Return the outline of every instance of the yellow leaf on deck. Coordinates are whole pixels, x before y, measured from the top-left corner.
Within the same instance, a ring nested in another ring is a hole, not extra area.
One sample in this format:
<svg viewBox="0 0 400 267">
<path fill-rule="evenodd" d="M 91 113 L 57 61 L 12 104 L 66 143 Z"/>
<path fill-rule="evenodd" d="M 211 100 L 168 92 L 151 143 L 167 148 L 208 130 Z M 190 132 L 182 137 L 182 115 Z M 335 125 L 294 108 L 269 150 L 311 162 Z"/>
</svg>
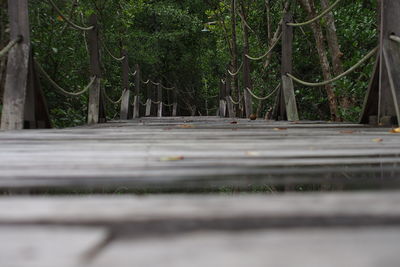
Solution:
<svg viewBox="0 0 400 267">
<path fill-rule="evenodd" d="M 258 152 L 253 151 L 249 151 L 245 153 L 245 155 L 251 157 L 255 157 L 260 156 L 260 153 Z"/>
<path fill-rule="evenodd" d="M 393 129 L 389 132 L 392 133 L 400 133 L 400 128 L 395 128 L 397 129 Z"/>
<path fill-rule="evenodd" d="M 383 141 L 383 139 L 381 138 L 376 138 L 371 140 L 374 142 L 379 143 Z"/>
<path fill-rule="evenodd" d="M 287 128 L 274 128 L 275 131 L 283 131 L 287 130 Z"/>
<path fill-rule="evenodd" d="M 196 128 L 192 125 L 185 124 L 177 126 L 180 128 L 187 129 Z"/>
<path fill-rule="evenodd" d="M 174 156 L 170 157 L 164 157 L 159 160 L 163 161 L 179 161 L 184 160 L 184 157 L 182 156 Z"/>
</svg>

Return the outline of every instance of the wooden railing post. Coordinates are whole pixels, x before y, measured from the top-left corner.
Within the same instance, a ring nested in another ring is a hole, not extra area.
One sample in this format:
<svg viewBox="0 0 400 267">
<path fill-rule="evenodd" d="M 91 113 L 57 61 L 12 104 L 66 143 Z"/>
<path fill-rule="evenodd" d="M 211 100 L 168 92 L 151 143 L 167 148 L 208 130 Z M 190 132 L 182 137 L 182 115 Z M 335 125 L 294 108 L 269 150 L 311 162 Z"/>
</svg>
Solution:
<svg viewBox="0 0 400 267">
<path fill-rule="evenodd" d="M 163 117 L 163 90 L 162 86 L 160 82 L 158 82 L 157 89 L 158 102 L 157 115 L 159 117 Z"/>
<path fill-rule="evenodd" d="M 176 84 L 173 90 L 173 105 L 172 116 L 175 117 L 177 116 L 178 102 L 178 98 L 177 89 Z"/>
<path fill-rule="evenodd" d="M 400 120 L 400 44 L 390 37 L 395 36 L 400 37 L 400 2 L 396 0 L 382 0 L 380 3 L 380 47 L 379 52 L 372 77 L 370 83 L 365 101 L 361 119 L 361 123 L 379 124 L 389 126 L 395 124 L 399 124 Z"/>
<path fill-rule="evenodd" d="M 226 117 L 226 88 L 225 90 L 226 81 L 220 80 L 219 101 L 219 116 L 223 118 Z"/>
<path fill-rule="evenodd" d="M 276 119 L 295 121 L 299 120 L 296 99 L 295 97 L 293 80 L 286 75 L 292 73 L 293 51 L 293 27 L 286 24 L 293 22 L 293 16 L 289 10 L 284 16 L 282 27 L 282 65 L 281 69 L 282 85 L 280 93 L 280 98 L 278 111 L 278 115 Z"/>
<path fill-rule="evenodd" d="M 132 111 L 131 105 L 130 102 L 130 92 L 129 71 L 130 73 L 128 54 L 127 52 L 124 48 L 122 51 L 122 55 L 124 58 L 122 62 L 122 82 L 123 92 L 121 104 L 120 119 L 123 120 L 128 120 Z"/>
<path fill-rule="evenodd" d="M 134 119 L 139 118 L 140 118 L 140 107 L 141 105 L 140 100 L 141 82 L 141 70 L 139 64 L 136 64 L 135 69 L 136 73 L 135 80 L 135 89 L 134 104 L 133 117 Z"/>
<path fill-rule="evenodd" d="M 145 116 L 148 117 L 150 117 L 152 112 L 151 113 L 152 107 L 152 97 L 153 93 L 152 89 L 152 85 L 153 84 L 149 83 L 147 85 L 147 94 L 146 111 Z"/>
<path fill-rule="evenodd" d="M 89 24 L 95 27 L 88 32 L 88 42 L 90 57 L 90 69 L 91 75 L 95 77 L 95 81 L 89 90 L 89 95 L 88 118 L 88 124 L 96 124 L 100 122 L 101 118 L 101 93 L 101 69 L 99 47 L 99 33 L 98 29 L 97 16 L 94 14 L 89 17 Z"/>
<path fill-rule="evenodd" d="M 226 90 L 226 100 L 228 111 L 228 116 L 231 118 L 235 118 L 236 116 L 236 115 L 233 102 L 232 101 L 232 83 L 231 85 L 232 80 L 229 74 L 230 73 L 227 73 L 226 84 L 225 86 Z"/>
</svg>

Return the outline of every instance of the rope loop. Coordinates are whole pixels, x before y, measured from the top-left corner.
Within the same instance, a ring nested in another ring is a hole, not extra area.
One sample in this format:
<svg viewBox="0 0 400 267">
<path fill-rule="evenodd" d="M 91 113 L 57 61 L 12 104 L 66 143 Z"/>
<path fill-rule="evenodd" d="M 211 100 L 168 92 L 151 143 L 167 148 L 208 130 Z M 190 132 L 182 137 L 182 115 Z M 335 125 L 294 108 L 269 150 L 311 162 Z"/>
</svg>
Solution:
<svg viewBox="0 0 400 267">
<path fill-rule="evenodd" d="M 268 95 L 264 97 L 260 97 L 256 95 L 248 88 L 245 89 L 250 93 L 250 94 L 252 97 L 256 99 L 261 101 L 266 100 L 273 96 L 280 88 L 281 87 L 281 83 L 279 83 L 277 87 Z"/>
<path fill-rule="evenodd" d="M 243 61 L 240 66 L 236 72 L 234 73 L 232 73 L 229 69 L 228 72 L 232 77 L 236 76 L 240 73 L 241 69 L 243 66 Z"/>
<path fill-rule="evenodd" d="M 308 25 L 314 22 L 328 14 L 331 11 L 338 5 L 341 0 L 337 0 L 337 1 L 332 4 L 332 5 L 315 17 L 307 21 L 300 23 L 287 23 L 288 26 L 294 27 L 298 27 Z"/>
<path fill-rule="evenodd" d="M 379 51 L 379 47 L 377 47 L 370 52 L 357 63 L 352 67 L 343 73 L 332 79 L 325 81 L 316 83 L 312 83 L 301 80 L 300 79 L 293 76 L 292 74 L 288 73 L 286 75 L 296 82 L 305 86 L 316 87 L 323 86 L 334 82 L 346 76 L 354 71 L 370 58 Z"/>
<path fill-rule="evenodd" d="M 53 0 L 47 0 L 60 16 L 63 20 L 64 21 L 68 24 L 73 28 L 77 30 L 85 31 L 89 31 L 94 29 L 94 26 L 88 26 L 90 27 L 84 26 L 80 26 L 76 24 L 67 18 L 57 6 L 54 2 Z"/>
<path fill-rule="evenodd" d="M 119 99 L 116 101 L 112 100 L 107 94 L 105 89 L 102 87 L 101 88 L 101 89 L 104 95 L 109 102 L 116 105 L 117 104 L 118 104 L 122 101 L 123 95 L 123 93 L 120 98 L 121 99 Z"/>
<path fill-rule="evenodd" d="M 70 92 L 64 89 L 55 82 L 50 76 L 35 59 L 35 64 L 40 73 L 43 77 L 47 79 L 50 84 L 62 94 L 66 96 L 79 96 L 83 94 L 87 91 L 89 90 L 89 89 L 94 83 L 96 79 L 96 77 L 95 76 L 91 78 L 90 82 L 85 88 L 80 91 L 76 92 Z"/>
</svg>

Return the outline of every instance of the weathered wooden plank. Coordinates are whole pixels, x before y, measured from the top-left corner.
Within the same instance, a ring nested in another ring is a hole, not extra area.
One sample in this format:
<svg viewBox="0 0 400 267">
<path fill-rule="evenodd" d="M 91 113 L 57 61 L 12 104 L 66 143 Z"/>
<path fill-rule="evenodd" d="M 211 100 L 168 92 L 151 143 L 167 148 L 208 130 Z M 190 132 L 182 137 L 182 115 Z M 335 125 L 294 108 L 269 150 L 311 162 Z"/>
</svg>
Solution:
<svg viewBox="0 0 400 267">
<path fill-rule="evenodd" d="M 8 0 L 8 10 L 10 25 L 10 37 L 13 41 L 20 36 L 22 37 L 22 41 L 11 49 L 8 56 L 8 61 L 6 75 L 6 80 L 4 90 L 2 115 L 1 122 L 1 130 L 19 130 L 24 128 L 25 106 L 28 87 L 28 68 L 31 50 L 30 30 L 28 8 L 28 0 Z"/>
<path fill-rule="evenodd" d="M 343 226 L 352 227 L 357 226 L 400 225 L 400 194 L 394 192 L 333 193 L 295 194 L 273 195 L 240 195 L 236 196 L 198 195 L 164 195 L 140 197 L 136 196 L 102 196 L 96 195 L 88 197 L 0 197 L 0 229 L 5 225 L 25 226 L 34 225 L 63 225 L 98 226 L 129 225 L 131 229 L 141 230 L 153 223 L 154 227 L 173 224 L 182 225 L 181 229 L 175 229 L 174 232 L 187 231 L 187 226 L 192 225 L 191 230 L 230 230 L 273 229 L 285 227 L 297 228 L 308 227 L 332 227 Z M 152 231 L 145 231 L 143 235 L 153 236 Z M 165 228 L 158 230 L 169 231 Z"/>
<path fill-rule="evenodd" d="M 134 102 L 133 119 L 136 119 L 140 117 L 140 109 L 141 105 L 140 101 L 141 85 L 141 70 L 139 64 L 136 64 L 135 69 L 136 69 L 135 84 L 135 95 Z"/>
<path fill-rule="evenodd" d="M 52 267 L 56 266 L 63 267 L 74 267 L 83 266 L 85 259 L 85 253 L 89 252 L 106 238 L 106 233 L 103 229 L 94 227 L 90 228 L 74 228 L 74 229 L 63 227 L 42 227 L 38 226 L 34 227 L 24 227 L 0 226 L 0 265 L 10 267 L 22 267 L 26 266 L 45 267 Z"/>
<path fill-rule="evenodd" d="M 400 259 L 399 252 L 400 232 L 399 228 L 373 229 L 364 229 L 337 229 L 333 230 L 317 229 L 289 231 L 285 230 L 277 231 L 255 231 L 228 233 L 224 232 L 198 232 L 181 235 L 172 235 L 160 236 L 150 239 L 145 239 L 138 242 L 133 239 L 118 240 L 106 248 L 92 261 L 90 266 L 105 266 L 116 265 L 122 267 L 134 266 L 197 267 L 209 266 L 214 267 L 237 267 L 250 266 L 254 267 L 275 266 L 322 267 L 374 267 L 378 266 L 385 267 L 397 266 Z"/>
<path fill-rule="evenodd" d="M 160 82 L 159 83 L 157 86 L 157 101 L 159 102 L 157 108 L 157 115 L 159 118 L 163 117 L 163 105 L 164 107 L 163 98 L 163 89 Z"/>
</svg>

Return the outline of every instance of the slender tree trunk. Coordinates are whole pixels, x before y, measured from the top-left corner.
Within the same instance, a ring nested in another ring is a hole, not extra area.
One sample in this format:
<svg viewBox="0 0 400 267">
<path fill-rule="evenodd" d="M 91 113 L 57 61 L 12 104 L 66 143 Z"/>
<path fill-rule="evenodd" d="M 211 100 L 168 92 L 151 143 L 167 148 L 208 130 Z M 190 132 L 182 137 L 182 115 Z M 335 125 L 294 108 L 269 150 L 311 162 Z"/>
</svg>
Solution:
<svg viewBox="0 0 400 267">
<path fill-rule="evenodd" d="M 250 74 L 251 72 L 249 59 L 244 55 L 249 54 L 249 31 L 244 21 L 242 21 L 243 35 L 244 48 L 243 49 L 243 58 L 244 90 L 245 113 L 245 114 L 248 119 L 253 113 L 252 102 L 252 97 L 249 93 L 246 88 L 247 88 L 252 91 L 252 86 Z M 240 11 L 243 19 L 246 21 L 247 17 L 245 5 L 242 1 L 242 3 Z"/>
<path fill-rule="evenodd" d="M 324 42 L 324 37 L 322 29 L 320 22 L 317 21 L 311 24 L 311 26 L 314 36 L 316 42 L 316 46 L 318 53 L 324 80 L 330 80 L 332 77 L 331 73 L 331 69 L 326 50 Z M 331 121 L 340 121 L 340 118 L 338 110 L 337 96 L 336 95 L 331 84 L 324 86 L 328 97 L 328 101 L 331 115 Z M 314 0 L 300 0 L 300 2 L 308 14 L 308 18 L 313 18 L 316 16 Z"/>
<path fill-rule="evenodd" d="M 326 33 L 328 45 L 331 52 L 332 62 L 333 68 L 333 72 L 336 76 L 344 72 L 342 61 L 343 54 L 340 50 L 340 47 L 337 35 L 336 27 L 333 12 L 329 12 L 325 17 L 326 21 Z M 340 106 L 345 109 L 350 108 L 352 104 L 351 98 L 346 93 L 342 93 L 339 97 Z M 324 10 L 330 7 L 330 0 L 321 0 L 321 5 Z"/>
<path fill-rule="evenodd" d="M 231 3 L 231 24 L 232 32 L 231 41 L 232 53 L 231 72 L 235 74 L 238 70 L 239 65 L 238 62 L 238 57 L 237 38 L 236 27 L 237 23 L 236 10 L 236 1 L 238 0 L 232 0 Z M 238 76 L 236 75 L 232 77 L 232 91 L 234 95 L 236 94 L 237 99 L 241 99 L 241 95 L 242 95 L 239 88 L 238 80 Z M 237 108 L 237 114 L 238 116 L 242 116 L 241 112 L 242 108 L 240 102 Z"/>
</svg>

